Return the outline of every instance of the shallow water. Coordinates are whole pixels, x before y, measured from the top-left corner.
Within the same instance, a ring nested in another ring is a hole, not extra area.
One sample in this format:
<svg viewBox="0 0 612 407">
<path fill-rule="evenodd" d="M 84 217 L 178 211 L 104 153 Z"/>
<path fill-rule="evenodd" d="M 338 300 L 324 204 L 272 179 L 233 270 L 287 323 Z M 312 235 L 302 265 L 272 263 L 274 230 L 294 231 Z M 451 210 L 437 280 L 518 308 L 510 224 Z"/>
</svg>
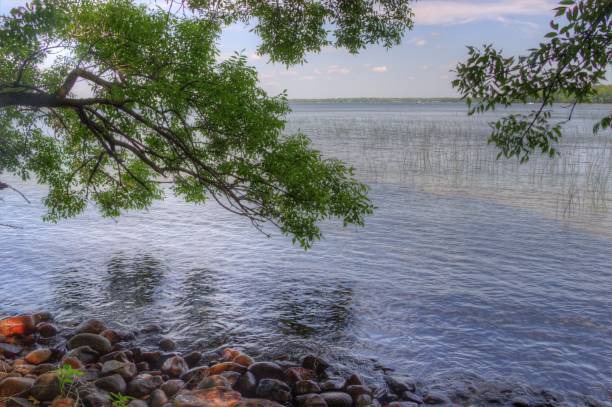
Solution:
<svg viewBox="0 0 612 407">
<path fill-rule="evenodd" d="M 304 130 L 325 153 L 347 160 L 356 167 L 358 176 L 372 185 L 371 196 L 378 208 L 364 229 L 344 229 L 334 223 L 325 224 L 325 240 L 306 253 L 279 236 L 267 240 L 243 221 L 212 205 L 194 206 L 169 198 L 143 213 L 130 213 L 116 221 L 100 218 L 94 210 L 55 225 L 41 222 L 43 188 L 31 184 L 19 186 L 34 203 L 29 206 L 17 196 L 2 192 L 0 223 L 9 223 L 22 229 L 0 228 L 0 315 L 37 309 L 51 310 L 62 320 L 91 315 L 132 327 L 158 322 L 185 349 L 206 349 L 227 344 L 240 346 L 256 355 L 315 351 L 334 361 L 340 369 L 357 370 L 376 380 L 374 368 L 380 364 L 420 378 L 428 385 L 443 384 L 457 387 L 466 382 L 504 383 L 513 387 L 549 389 L 577 403 L 575 393 L 589 394 L 604 402 L 612 399 L 612 223 L 610 212 L 612 135 L 591 136 L 592 121 L 606 109 L 605 105 L 580 108 L 556 161 L 536 157 L 524 167 L 512 161 L 495 161 L 495 149 L 486 146 L 486 119 L 465 117 L 462 105 L 296 104 L 287 131 Z"/>
</svg>

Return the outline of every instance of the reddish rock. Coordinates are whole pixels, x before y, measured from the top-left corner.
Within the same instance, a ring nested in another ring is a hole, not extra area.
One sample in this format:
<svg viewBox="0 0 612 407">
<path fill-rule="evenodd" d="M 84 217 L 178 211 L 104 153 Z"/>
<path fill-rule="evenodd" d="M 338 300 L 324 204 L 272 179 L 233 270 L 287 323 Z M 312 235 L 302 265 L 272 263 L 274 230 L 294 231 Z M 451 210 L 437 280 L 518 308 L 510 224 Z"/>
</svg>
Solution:
<svg viewBox="0 0 612 407">
<path fill-rule="evenodd" d="M 173 404 L 174 407 L 234 407 L 240 400 L 240 393 L 235 391 L 219 387 L 209 389 L 190 391 L 182 391 L 177 394 L 174 399 Z"/>
<path fill-rule="evenodd" d="M 233 362 L 225 362 L 214 365 L 210 369 L 210 373 L 211 375 L 220 374 L 223 372 L 228 371 L 234 371 L 240 373 L 244 373 L 247 369 L 247 368 L 243 366 Z"/>
<path fill-rule="evenodd" d="M 60 382 L 56 373 L 54 372 L 48 372 L 38 377 L 30 391 L 31 396 L 40 401 L 50 401 L 54 399 L 60 395 Z"/>
<path fill-rule="evenodd" d="M 99 334 L 109 340 L 109 342 L 113 345 L 121 341 L 121 336 L 114 330 L 110 329 L 106 329 Z"/>
<path fill-rule="evenodd" d="M 238 355 L 232 359 L 232 362 L 236 363 L 243 366 L 247 367 L 247 368 L 254 363 L 255 363 L 254 359 L 247 355 L 243 354 Z"/>
<path fill-rule="evenodd" d="M 239 350 L 231 348 L 227 348 L 223 350 L 223 356 L 227 361 L 231 361 L 236 357 L 240 355 L 241 353 Z"/>
<path fill-rule="evenodd" d="M 246 398 L 248 399 L 243 399 L 238 402 L 238 403 L 233 406 L 235 407 L 282 407 L 282 405 L 273 401 L 264 399 L 250 399 Z"/>
<path fill-rule="evenodd" d="M 7 337 L 15 335 L 27 335 L 35 332 L 35 326 L 34 321 L 32 317 L 28 315 L 19 316 L 11 317 L 0 320 L 0 335 Z"/>
<path fill-rule="evenodd" d="M 231 389 L 232 387 L 228 380 L 224 377 L 220 375 L 213 375 L 203 379 L 197 384 L 196 389 L 206 389 L 216 387 L 222 387 L 226 388 Z"/>
<path fill-rule="evenodd" d="M 240 378 L 241 378 L 242 374 L 232 371 L 226 371 L 220 374 L 222 375 L 229 383 L 232 387 L 237 383 Z"/>
<path fill-rule="evenodd" d="M 197 367 L 189 370 L 179 378 L 186 382 L 196 383 L 200 381 L 204 378 L 210 376 L 210 369 L 206 366 L 200 366 L 202 367 Z"/>
<path fill-rule="evenodd" d="M 62 359 L 61 364 L 64 365 L 68 365 L 73 368 L 76 369 L 80 370 L 84 369 L 84 365 L 83 364 L 79 359 L 75 357 L 67 356 Z"/>
<path fill-rule="evenodd" d="M 74 400 L 70 398 L 60 398 L 62 399 L 57 399 L 52 402 L 51 407 L 74 407 L 76 404 L 75 400 Z"/>
<path fill-rule="evenodd" d="M 47 361 L 51 358 L 53 352 L 49 349 L 38 349 L 32 351 L 25 356 L 25 360 L 29 363 L 34 365 L 38 365 Z"/>
</svg>

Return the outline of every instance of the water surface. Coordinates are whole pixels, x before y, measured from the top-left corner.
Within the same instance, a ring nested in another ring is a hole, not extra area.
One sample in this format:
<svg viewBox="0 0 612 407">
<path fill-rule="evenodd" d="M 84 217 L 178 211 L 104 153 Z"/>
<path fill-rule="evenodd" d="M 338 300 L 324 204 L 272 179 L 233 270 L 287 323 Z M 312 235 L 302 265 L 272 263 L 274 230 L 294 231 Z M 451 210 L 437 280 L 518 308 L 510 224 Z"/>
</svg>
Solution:
<svg viewBox="0 0 612 407">
<path fill-rule="evenodd" d="M 610 214 L 612 135 L 591 136 L 592 122 L 609 108 L 600 105 L 579 108 L 556 161 L 537 157 L 522 167 L 514 161 L 495 161 L 495 148 L 486 145 L 487 118 L 467 118 L 462 105 L 298 104 L 290 120 L 288 131 L 303 130 L 325 154 L 345 159 L 356 167 L 358 176 L 372 186 L 371 196 L 378 208 L 364 229 L 344 229 L 334 222 L 324 225 L 325 240 L 306 253 L 278 235 L 268 240 L 247 223 L 213 205 L 194 206 L 170 197 L 147 212 L 130 213 L 117 220 L 102 219 L 94 210 L 55 225 L 41 222 L 44 188 L 30 184 L 19 186 L 34 203 L 30 206 L 15 195 L 2 192 L 0 223 L 9 223 L 21 229 L 0 228 L 0 315 L 45 308 L 63 320 L 95 315 L 130 328 L 156 322 L 185 349 L 203 349 L 235 344 L 256 355 L 315 351 L 334 361 L 339 368 L 360 371 L 375 381 L 379 364 L 419 378 L 429 385 L 455 386 L 474 382 L 533 389 L 546 388 L 578 404 L 588 394 L 603 402 L 612 399 L 612 218 Z"/>
</svg>

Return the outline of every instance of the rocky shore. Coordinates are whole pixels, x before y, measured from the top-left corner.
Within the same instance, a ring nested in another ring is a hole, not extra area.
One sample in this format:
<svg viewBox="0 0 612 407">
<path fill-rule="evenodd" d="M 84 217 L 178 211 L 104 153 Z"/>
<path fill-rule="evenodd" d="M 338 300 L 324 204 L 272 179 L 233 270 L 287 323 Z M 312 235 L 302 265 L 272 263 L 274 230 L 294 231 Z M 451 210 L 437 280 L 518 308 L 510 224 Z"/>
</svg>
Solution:
<svg viewBox="0 0 612 407">
<path fill-rule="evenodd" d="M 79 321 L 69 326 L 54 322 L 51 313 L 42 312 L 0 319 L 0 407 L 284 407 L 374 407 L 481 406 L 544 407 L 568 405 L 547 391 L 529 394 L 511 388 L 470 385 L 465 388 L 446 392 L 430 388 L 408 377 L 385 374 L 383 383 L 368 383 L 356 373 L 341 374 L 318 355 L 284 355 L 265 361 L 255 360 L 239 349 L 224 347 L 212 350 L 179 352 L 174 341 L 160 335 L 162 327 L 154 326 L 130 330 L 114 329 L 102 321 L 94 319 Z M 589 399 L 579 405 L 594 406 L 607 405 Z"/>
<path fill-rule="evenodd" d="M 422 404 L 452 406 L 451 401 L 444 394 L 419 392 L 414 381 L 402 377 L 386 376 L 386 386 L 368 386 L 359 375 L 337 376 L 325 361 L 316 355 L 296 355 L 295 359 L 288 356 L 270 361 L 257 361 L 238 349 L 227 348 L 210 352 L 193 351 L 183 354 L 176 352 L 176 346 L 171 339 L 162 339 L 155 348 L 144 348 L 134 345 L 138 337 L 159 330 L 155 326 L 128 332 L 109 328 L 104 322 L 94 319 L 87 320 L 72 328 L 54 324 L 52 314 L 42 312 L 29 315 L 23 315 L 0 320 L 0 407 L 31 407 L 36 405 L 58 407 L 268 407 L 417 407 Z"/>
</svg>

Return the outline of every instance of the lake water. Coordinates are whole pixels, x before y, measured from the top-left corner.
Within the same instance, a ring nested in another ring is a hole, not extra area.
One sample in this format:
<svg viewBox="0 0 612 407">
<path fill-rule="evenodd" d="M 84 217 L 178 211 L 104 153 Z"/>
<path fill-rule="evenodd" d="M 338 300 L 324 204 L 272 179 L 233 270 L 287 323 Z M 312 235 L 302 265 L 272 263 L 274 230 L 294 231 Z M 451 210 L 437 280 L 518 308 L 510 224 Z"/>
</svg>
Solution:
<svg viewBox="0 0 612 407">
<path fill-rule="evenodd" d="M 597 399 L 601 405 L 612 401 L 612 183 L 612 134 L 591 135 L 592 123 L 611 109 L 607 106 L 581 106 L 567 130 L 558 159 L 535 157 L 522 167 L 513 160 L 495 160 L 496 149 L 486 145 L 488 117 L 468 118 L 461 104 L 296 104 L 287 131 L 303 130 L 326 155 L 341 158 L 355 166 L 358 177 L 372 185 L 371 196 L 378 208 L 365 227 L 344 229 L 334 222 L 324 225 L 325 239 L 306 253 L 278 235 L 267 240 L 247 223 L 213 205 L 193 206 L 170 197 L 145 212 L 130 213 L 117 220 L 102 219 L 94 210 L 55 225 L 42 222 L 44 188 L 30 184 L 17 184 L 34 203 L 29 205 L 16 195 L 2 191 L 0 221 L 20 228 L 0 228 L 0 315 L 39 309 L 52 310 L 61 321 L 88 315 L 110 320 L 128 328 L 157 323 L 185 349 L 208 349 L 224 345 L 239 346 L 257 356 L 314 351 L 333 361 L 338 369 L 357 370 L 376 382 L 380 365 L 417 377 L 427 386 L 468 393 L 472 384 L 486 401 L 486 392 L 511 391 L 541 400 L 552 393 L 574 405 Z"/>
</svg>

